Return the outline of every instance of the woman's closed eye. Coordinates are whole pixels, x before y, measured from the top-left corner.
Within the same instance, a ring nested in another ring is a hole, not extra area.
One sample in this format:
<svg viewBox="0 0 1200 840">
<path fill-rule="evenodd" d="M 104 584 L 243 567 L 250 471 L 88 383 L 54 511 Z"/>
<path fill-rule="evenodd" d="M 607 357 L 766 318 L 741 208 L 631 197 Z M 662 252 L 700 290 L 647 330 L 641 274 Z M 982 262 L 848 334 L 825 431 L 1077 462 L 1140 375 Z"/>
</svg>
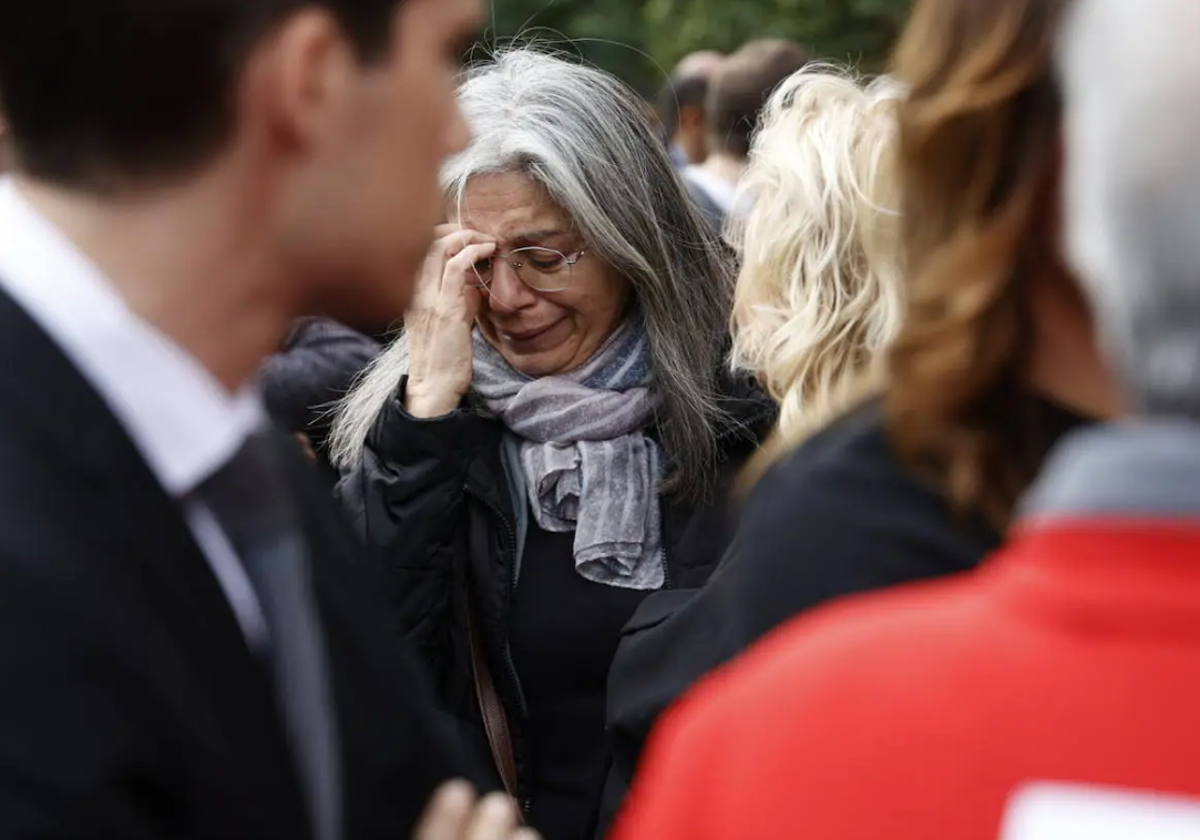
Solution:
<svg viewBox="0 0 1200 840">
<path fill-rule="evenodd" d="M 566 261 L 565 256 L 555 251 L 543 249 L 531 249 L 520 254 L 528 263 L 532 267 L 541 271 L 552 271 L 562 267 Z"/>
</svg>

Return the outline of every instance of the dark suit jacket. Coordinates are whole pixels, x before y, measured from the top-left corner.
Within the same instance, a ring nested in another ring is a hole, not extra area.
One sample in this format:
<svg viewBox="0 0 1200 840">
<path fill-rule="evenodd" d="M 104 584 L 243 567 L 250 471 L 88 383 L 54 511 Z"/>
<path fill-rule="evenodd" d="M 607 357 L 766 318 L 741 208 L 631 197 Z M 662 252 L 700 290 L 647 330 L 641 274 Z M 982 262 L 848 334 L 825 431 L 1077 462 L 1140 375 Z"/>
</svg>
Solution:
<svg viewBox="0 0 1200 840">
<path fill-rule="evenodd" d="M 287 748 L 268 669 L 248 648 L 236 619 L 174 500 L 168 497 L 99 396 L 19 306 L 0 293 L 0 298 L 0 539 L 0 838 L 217 838 L 224 840 L 310 837 L 300 786 Z M 424 677 L 411 663 L 376 610 L 370 564 L 357 562 L 339 517 L 288 440 L 282 437 L 311 551 L 319 604 L 328 640 L 342 748 L 347 838 L 406 838 L 425 799 L 437 782 L 463 769 L 426 692 Z"/>
</svg>

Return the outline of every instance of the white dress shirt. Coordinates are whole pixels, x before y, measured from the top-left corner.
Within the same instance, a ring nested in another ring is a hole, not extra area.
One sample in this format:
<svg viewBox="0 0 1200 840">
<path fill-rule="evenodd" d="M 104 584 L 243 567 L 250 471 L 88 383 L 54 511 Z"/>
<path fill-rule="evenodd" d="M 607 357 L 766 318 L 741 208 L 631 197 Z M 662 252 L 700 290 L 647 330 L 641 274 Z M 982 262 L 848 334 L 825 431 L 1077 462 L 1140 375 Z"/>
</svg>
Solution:
<svg viewBox="0 0 1200 840">
<path fill-rule="evenodd" d="M 682 174 L 685 179 L 689 180 L 705 192 L 714 203 L 725 213 L 730 213 L 735 205 L 737 194 L 737 188 L 736 184 L 723 180 L 695 165 L 690 165 L 684 169 Z"/>
<path fill-rule="evenodd" d="M 27 202 L 10 177 L 0 178 L 0 285 L 52 339 L 109 406 L 167 493 L 179 502 L 187 522 L 233 610 L 250 647 L 260 651 L 266 643 L 266 627 L 261 608 L 241 562 L 212 513 L 189 495 L 231 459 L 251 433 L 265 424 L 265 413 L 252 388 L 231 395 L 198 361 L 152 325 L 134 314 L 102 273 L 75 245 Z"/>
</svg>

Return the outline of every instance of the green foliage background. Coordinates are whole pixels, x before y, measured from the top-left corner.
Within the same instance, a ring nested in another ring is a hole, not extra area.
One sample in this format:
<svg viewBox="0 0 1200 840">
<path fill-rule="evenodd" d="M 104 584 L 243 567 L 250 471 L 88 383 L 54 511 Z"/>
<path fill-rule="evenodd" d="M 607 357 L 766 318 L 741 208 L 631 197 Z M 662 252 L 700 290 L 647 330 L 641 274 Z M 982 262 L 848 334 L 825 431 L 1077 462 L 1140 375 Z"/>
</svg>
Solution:
<svg viewBox="0 0 1200 840">
<path fill-rule="evenodd" d="M 880 70 L 913 0 L 491 0 L 492 11 L 486 40 L 489 45 L 503 44 L 518 35 L 575 52 L 624 78 L 644 94 L 651 95 L 665 82 L 665 72 L 681 57 L 692 50 L 708 48 L 730 51 L 748 39 L 760 37 L 783 37 L 804 43 L 823 57 L 852 63 L 867 71 Z"/>
</svg>

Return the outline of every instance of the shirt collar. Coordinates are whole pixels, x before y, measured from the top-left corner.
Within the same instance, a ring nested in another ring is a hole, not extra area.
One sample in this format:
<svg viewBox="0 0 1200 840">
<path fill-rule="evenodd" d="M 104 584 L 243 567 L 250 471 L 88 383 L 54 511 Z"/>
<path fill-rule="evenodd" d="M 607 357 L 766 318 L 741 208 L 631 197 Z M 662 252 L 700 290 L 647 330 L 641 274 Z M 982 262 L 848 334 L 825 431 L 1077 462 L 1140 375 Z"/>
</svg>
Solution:
<svg viewBox="0 0 1200 840">
<path fill-rule="evenodd" d="M 250 433 L 264 425 L 265 415 L 254 389 L 248 386 L 233 395 L 190 354 L 132 311 L 99 269 L 78 248 L 25 200 L 10 177 L 0 179 L 0 288 L 7 292 L 58 345 L 113 411 L 167 492 L 178 498 L 190 492 L 220 468 L 236 453 Z"/>
<path fill-rule="evenodd" d="M 1200 424 L 1190 419 L 1160 417 L 1091 425 L 1071 433 L 1052 453 L 1042 474 L 1021 504 L 1021 520 L 1027 524 L 1081 516 L 1115 515 L 1200 521 Z"/>
</svg>

